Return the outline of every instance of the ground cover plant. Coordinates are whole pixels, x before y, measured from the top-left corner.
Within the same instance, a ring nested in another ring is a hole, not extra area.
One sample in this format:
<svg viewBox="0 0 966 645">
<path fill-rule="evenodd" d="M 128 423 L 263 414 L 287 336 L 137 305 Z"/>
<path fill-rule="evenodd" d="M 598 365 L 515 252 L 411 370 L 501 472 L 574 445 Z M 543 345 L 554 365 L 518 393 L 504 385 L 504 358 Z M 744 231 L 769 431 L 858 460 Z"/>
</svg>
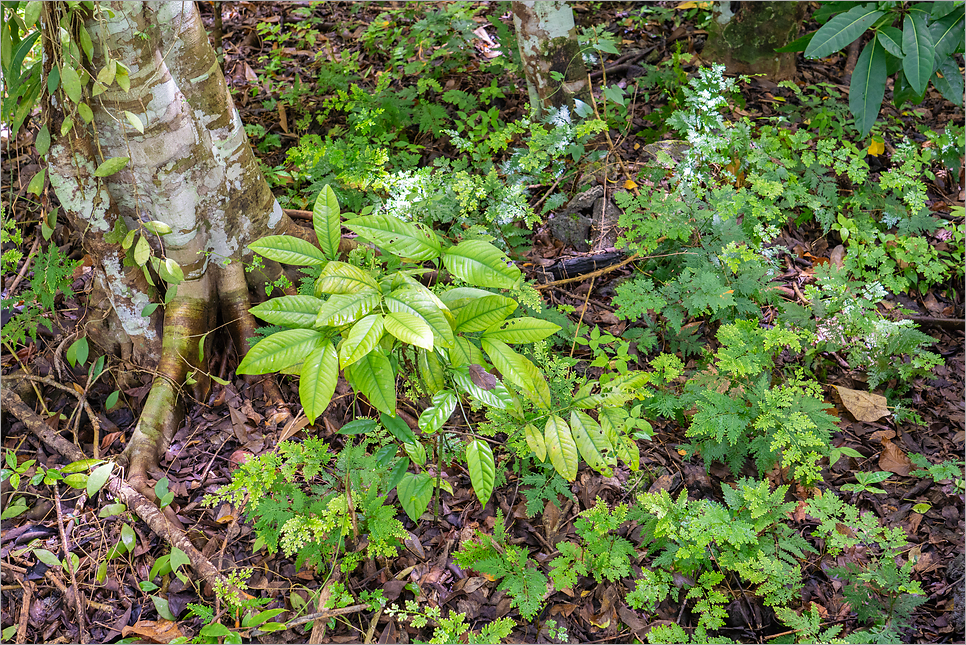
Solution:
<svg viewBox="0 0 966 645">
<path fill-rule="evenodd" d="M 62 14 L 65 77 L 40 83 L 39 3 L 4 3 L 2 232 L 3 506 L 3 638 L 12 641 L 291 642 L 962 642 L 964 490 L 964 123 L 961 84 L 963 3 L 821 3 L 802 23 L 797 75 L 781 82 L 733 74 L 700 55 L 714 6 L 703 3 L 581 3 L 573 5 L 579 55 L 588 72 L 588 99 L 535 116 L 528 101 L 510 3 L 406 3 L 201 3 L 205 24 L 223 48 L 226 83 L 269 186 L 295 228 L 248 242 L 244 270 L 209 249 L 198 256 L 265 283 L 250 307 L 223 311 L 178 348 L 179 360 L 191 365 L 179 400 L 186 413 L 139 497 L 125 496 L 117 458 L 139 424 L 155 376 L 97 344 L 92 259 L 64 222 L 44 171 L 52 132 L 32 101 L 45 93 L 66 98 L 79 129 L 103 87 L 122 86 L 128 69 L 90 73 L 81 2 Z M 164 255 L 173 227 L 155 220 L 120 222 L 103 238 L 124 271 L 141 274 L 154 288 L 138 315 L 170 311 L 199 266 Z M 119 122 L 145 127 L 131 102 Z M 239 335 L 243 313 L 263 324 Z"/>
</svg>

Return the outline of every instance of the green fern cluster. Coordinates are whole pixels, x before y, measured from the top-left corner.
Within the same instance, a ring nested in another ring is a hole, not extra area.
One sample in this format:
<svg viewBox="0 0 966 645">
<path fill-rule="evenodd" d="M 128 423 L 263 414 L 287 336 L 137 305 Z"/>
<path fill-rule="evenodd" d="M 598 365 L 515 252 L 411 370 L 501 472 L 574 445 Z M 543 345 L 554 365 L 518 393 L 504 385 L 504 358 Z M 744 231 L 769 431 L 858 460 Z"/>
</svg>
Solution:
<svg viewBox="0 0 966 645">
<path fill-rule="evenodd" d="M 636 549 L 626 538 L 612 534 L 625 522 L 629 509 L 624 503 L 610 509 L 599 497 L 595 506 L 585 511 L 575 524 L 576 532 L 582 543 L 560 542 L 556 546 L 561 555 L 551 561 L 550 577 L 556 589 L 573 588 L 579 576 L 593 575 L 598 584 L 604 580 L 615 581 L 629 575 L 631 558 L 636 555 Z"/>
</svg>

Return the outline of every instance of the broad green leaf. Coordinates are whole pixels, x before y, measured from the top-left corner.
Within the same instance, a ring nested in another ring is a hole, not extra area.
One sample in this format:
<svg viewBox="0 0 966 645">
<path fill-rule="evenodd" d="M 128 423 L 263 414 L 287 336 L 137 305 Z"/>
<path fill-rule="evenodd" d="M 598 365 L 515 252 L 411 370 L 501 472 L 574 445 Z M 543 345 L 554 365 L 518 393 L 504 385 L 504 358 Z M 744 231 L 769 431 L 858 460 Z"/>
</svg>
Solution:
<svg viewBox="0 0 966 645">
<path fill-rule="evenodd" d="M 352 435 L 365 434 L 369 434 L 375 431 L 377 424 L 374 419 L 364 418 L 356 419 L 343 425 L 336 434 Z"/>
<path fill-rule="evenodd" d="M 466 452 L 467 466 L 470 474 L 471 482 L 475 493 L 481 504 L 485 506 L 492 493 L 495 480 L 495 465 L 493 453 L 489 445 L 480 439 L 475 438 L 467 444 Z"/>
<path fill-rule="evenodd" d="M 83 459 L 71 463 L 64 467 L 59 469 L 61 474 L 67 475 L 65 474 L 76 473 L 86 471 L 104 462 L 103 460 L 95 459 Z"/>
<path fill-rule="evenodd" d="M 935 60 L 942 61 L 958 50 L 962 51 L 964 40 L 964 19 L 962 11 L 958 11 L 930 24 L 930 30 L 934 44 Z"/>
<path fill-rule="evenodd" d="M 121 542 L 128 553 L 133 552 L 136 545 L 136 535 L 131 525 L 124 523 L 121 528 Z"/>
<path fill-rule="evenodd" d="M 171 612 L 169 605 L 168 600 L 155 595 L 149 595 L 160 617 L 169 621 L 176 621 L 177 617 Z M 200 631 L 204 631 L 204 627 L 203 629 Z"/>
<path fill-rule="evenodd" d="M 821 58 L 841 50 L 850 44 L 860 36 L 883 15 L 883 11 L 877 11 L 874 4 L 868 4 L 856 7 L 847 12 L 835 16 L 819 29 L 810 42 L 804 53 L 806 58 Z"/>
<path fill-rule="evenodd" d="M 82 337 L 73 342 L 68 349 L 66 353 L 66 358 L 72 367 L 86 363 L 89 352 L 89 345 L 86 337 Z"/>
<path fill-rule="evenodd" d="M 92 471 L 87 482 L 87 494 L 89 498 L 94 498 L 98 491 L 105 485 L 111 474 L 114 466 L 113 462 L 108 462 L 99 466 Z"/>
<path fill-rule="evenodd" d="M 888 26 L 880 29 L 877 33 L 880 42 L 888 53 L 900 59 L 904 57 L 902 47 L 903 36 L 902 31 L 894 27 Z"/>
<path fill-rule="evenodd" d="M 144 125 L 140 117 L 129 111 L 124 111 L 125 117 L 129 124 L 137 130 L 140 134 L 144 134 Z"/>
<path fill-rule="evenodd" d="M 78 73 L 71 65 L 66 65 L 61 68 L 61 86 L 69 99 L 74 103 L 79 103 L 81 99 L 82 87 Z"/>
<path fill-rule="evenodd" d="M 543 409 L 549 409 L 551 405 L 551 396 L 549 387 L 543 375 L 531 361 L 522 355 L 514 351 L 506 344 L 498 340 L 483 338 L 482 343 L 483 348 L 493 364 L 504 377 L 524 390 L 532 401 L 539 407 Z"/>
<path fill-rule="evenodd" d="M 315 349 L 307 356 L 300 371 L 299 384 L 299 396 L 306 416 L 312 424 L 331 402 L 338 381 L 339 365 L 336 351 L 331 342 L 326 342 L 323 346 Z"/>
<path fill-rule="evenodd" d="M 315 325 L 316 329 L 328 326 L 337 327 L 350 323 L 366 315 L 379 304 L 382 295 L 375 290 L 361 293 L 345 295 L 331 295 L 319 310 Z"/>
<path fill-rule="evenodd" d="M 617 447 L 617 453 L 619 458 L 629 467 L 632 472 L 637 472 L 640 467 L 640 453 L 639 448 L 633 439 L 625 436 L 619 439 Z"/>
<path fill-rule="evenodd" d="M 964 85 L 964 80 L 957 63 L 954 58 L 948 57 L 940 63 L 939 67 L 933 76 L 933 82 L 936 87 L 942 94 L 946 98 L 956 105 L 963 107 Z"/>
<path fill-rule="evenodd" d="M 380 423 L 398 440 L 404 444 L 417 442 L 416 436 L 410 427 L 403 419 L 398 416 L 393 416 L 390 414 L 382 413 L 380 416 Z"/>
<path fill-rule="evenodd" d="M 561 329 L 557 324 L 531 317 L 522 317 L 509 320 L 499 326 L 495 326 L 486 330 L 481 338 L 487 339 L 498 340 L 506 343 L 532 343 L 537 342 L 552 335 Z"/>
<path fill-rule="evenodd" d="M 445 291 L 441 296 L 441 300 L 452 309 L 458 309 L 473 300 L 483 297 L 494 295 L 493 292 L 474 287 L 458 287 Z"/>
<path fill-rule="evenodd" d="M 237 369 L 237 374 L 262 374 L 279 371 L 302 362 L 311 352 L 315 350 L 323 339 L 322 335 L 316 331 L 308 329 L 296 329 L 277 332 L 257 342 L 246 354 Z"/>
<path fill-rule="evenodd" d="M 70 132 L 73 127 L 74 122 L 71 117 L 68 117 L 63 120 L 61 127 L 61 136 L 66 136 L 67 133 Z M 96 171 L 95 172 L 95 176 L 97 176 Z"/>
<path fill-rule="evenodd" d="M 159 220 L 144 221 L 142 224 L 145 229 L 152 233 L 163 236 L 171 233 L 172 229 L 169 225 Z"/>
<path fill-rule="evenodd" d="M 570 429 L 562 418 L 552 414 L 546 422 L 544 434 L 546 449 L 551 462 L 557 472 L 568 481 L 575 481 L 578 465 L 578 450 Z"/>
<path fill-rule="evenodd" d="M 327 183 L 320 192 L 315 202 L 313 210 L 313 226 L 320 246 L 325 256 L 331 260 L 337 260 L 341 238 L 341 226 L 340 209 L 337 196 Z"/>
<path fill-rule="evenodd" d="M 96 571 L 95 578 L 97 582 L 102 584 L 106 580 L 107 570 L 107 561 L 105 560 L 99 563 Z"/>
<path fill-rule="evenodd" d="M 395 376 L 388 358 L 381 350 L 377 348 L 363 356 L 358 360 L 345 368 L 345 374 L 348 380 L 358 392 L 362 393 L 376 409 L 391 416 L 395 415 L 396 405 Z"/>
<path fill-rule="evenodd" d="M 352 265 L 337 261 L 331 261 L 322 268 L 320 275 L 315 284 L 315 292 L 318 297 L 324 294 L 351 294 L 369 290 L 379 290 L 379 284 L 370 273 Z"/>
<path fill-rule="evenodd" d="M 524 429 L 526 441 L 531 450 L 540 462 L 545 462 L 547 455 L 547 451 L 544 436 L 533 424 L 527 423 Z"/>
<path fill-rule="evenodd" d="M 217 638 L 230 636 L 232 633 L 230 629 L 221 623 L 217 622 L 207 624 L 200 630 L 199 635 L 205 639 L 203 642 L 215 642 Z M 206 639 L 212 639 L 209 641 Z"/>
<path fill-rule="evenodd" d="M 250 618 L 245 626 L 248 627 L 257 627 L 260 625 L 286 611 L 288 610 L 284 608 L 277 608 L 275 609 L 271 609 L 260 612 Z"/>
<path fill-rule="evenodd" d="M 413 522 L 417 522 L 419 518 L 427 509 L 433 493 L 433 478 L 425 472 L 416 474 L 407 472 L 403 475 L 396 488 L 398 498 L 404 510 Z"/>
<path fill-rule="evenodd" d="M 580 410 L 572 410 L 570 420 L 570 429 L 575 442 L 580 453 L 591 467 L 606 476 L 611 476 L 612 472 L 609 464 L 614 463 L 614 458 L 612 454 L 615 450 L 613 445 L 606 438 L 597 422 L 586 413 Z"/>
<path fill-rule="evenodd" d="M 489 288 L 513 289 L 523 274 L 503 252 L 487 242 L 480 240 L 467 240 L 447 249 L 441 258 L 448 271 L 460 279 L 472 285 Z"/>
<path fill-rule="evenodd" d="M 108 87 L 114 82 L 117 69 L 117 64 L 115 60 L 111 60 L 97 73 L 97 81 Z"/>
<path fill-rule="evenodd" d="M 434 293 L 424 285 L 407 273 L 401 272 L 393 275 L 392 290 L 394 291 L 405 288 L 409 288 L 415 290 L 433 302 L 439 308 L 446 311 L 448 308 L 444 302 Z"/>
<path fill-rule="evenodd" d="M 250 313 L 271 324 L 312 328 L 318 316 L 319 311 L 325 302 L 321 299 L 310 296 L 297 295 L 276 297 L 251 308 Z"/>
<path fill-rule="evenodd" d="M 922 94 L 933 71 L 934 51 L 935 46 L 932 35 L 926 23 L 926 15 L 920 11 L 911 11 L 905 18 L 903 24 L 903 73 L 917 94 Z"/>
<path fill-rule="evenodd" d="M 856 121 L 856 128 L 863 137 L 869 132 L 878 115 L 884 94 L 887 75 L 886 70 L 885 51 L 877 36 L 864 47 L 858 59 L 851 81 L 849 96 L 849 108 Z"/>
<path fill-rule="evenodd" d="M 449 362 L 452 367 L 459 367 L 473 364 L 482 365 L 485 363 L 484 356 L 478 347 L 462 336 L 457 336 L 453 347 L 448 350 Z"/>
<path fill-rule="evenodd" d="M 441 363 L 435 352 L 428 352 L 425 350 L 418 350 L 417 355 L 417 365 L 420 377 L 425 385 L 431 393 L 436 393 L 442 390 L 446 387 L 445 374 Z"/>
<path fill-rule="evenodd" d="M 84 121 L 84 122 L 88 124 L 92 122 L 94 117 L 93 113 L 90 107 L 86 103 L 82 102 L 77 105 L 78 113 Z"/>
<path fill-rule="evenodd" d="M 432 405 L 424 410 L 420 415 L 418 419 L 418 426 L 423 432 L 431 434 L 437 432 L 442 428 L 452 415 L 458 403 L 458 398 L 456 394 L 450 390 L 444 390 L 436 393 L 432 399 Z"/>
<path fill-rule="evenodd" d="M 377 347 L 385 329 L 383 316 L 379 314 L 373 314 L 364 317 L 354 324 L 342 343 L 339 352 L 340 363 L 343 368 L 355 362 L 364 355 L 372 351 Z"/>
<path fill-rule="evenodd" d="M 114 516 L 124 512 L 127 510 L 126 505 L 119 503 L 115 503 L 113 504 L 108 504 L 102 507 L 97 516 L 103 518 Z"/>
<path fill-rule="evenodd" d="M 39 17 L 43 3 L 39 0 L 31 0 L 23 4 L 24 10 L 23 22 L 25 30 L 31 28 L 36 22 Z"/>
<path fill-rule="evenodd" d="M 438 257 L 442 250 L 439 240 L 432 231 L 422 229 L 413 223 L 405 222 L 390 215 L 370 215 L 349 220 L 345 225 L 360 236 L 371 241 L 381 248 L 399 257 L 407 258 L 419 262 L 432 260 Z"/>
<path fill-rule="evenodd" d="M 323 266 L 329 261 L 318 248 L 306 241 L 292 236 L 280 235 L 264 237 L 250 244 L 249 249 L 269 259 L 282 263 L 299 266 Z"/>
<path fill-rule="evenodd" d="M 123 250 L 129 250 L 134 243 L 135 237 L 138 233 L 137 229 L 131 229 L 126 233 L 124 238 L 121 243 Z"/>
<path fill-rule="evenodd" d="M 452 378 L 457 386 L 469 395 L 486 405 L 492 407 L 499 409 L 509 409 L 512 405 L 512 400 L 505 386 L 501 383 L 497 382 L 496 386 L 491 389 L 487 390 L 475 384 L 470 377 L 465 367 L 452 371 Z"/>
<path fill-rule="evenodd" d="M 134 257 L 135 261 L 138 266 L 144 266 L 150 257 L 151 251 L 147 238 L 142 234 L 139 238 L 134 250 Z"/>
<path fill-rule="evenodd" d="M 385 315 L 385 330 L 393 336 L 403 342 L 429 351 L 433 351 L 433 342 L 434 336 L 432 330 L 422 317 L 406 312 L 392 312 Z"/>
<path fill-rule="evenodd" d="M 178 263 L 173 258 L 167 258 L 159 265 L 159 274 L 162 279 L 172 285 L 177 285 L 184 281 L 185 277 L 182 269 Z"/>
<path fill-rule="evenodd" d="M 82 23 L 77 26 L 78 41 L 83 51 L 89 62 L 93 62 L 93 44 L 89 33 L 83 23 Z"/>
<path fill-rule="evenodd" d="M 126 93 L 130 91 L 130 73 L 128 68 L 123 63 L 111 60 L 111 62 L 116 65 L 115 80 L 120 88 Z"/>
<path fill-rule="evenodd" d="M 518 306 L 514 299 L 494 294 L 474 300 L 465 306 L 456 311 L 456 332 L 480 332 L 499 324 L 509 316 Z"/>
<path fill-rule="evenodd" d="M 35 139 L 35 146 L 38 154 L 42 156 L 48 152 L 51 141 L 50 132 L 47 124 L 44 124 L 39 131 Z"/>
<path fill-rule="evenodd" d="M 448 348 L 453 346 L 454 340 L 453 328 L 435 302 L 420 291 L 407 287 L 392 292 L 385 299 L 385 305 L 392 312 L 403 312 L 413 314 L 423 319 L 432 330 L 434 338 L 434 344 Z"/>
<path fill-rule="evenodd" d="M 37 549 L 33 549 L 33 553 L 37 558 L 37 559 L 50 567 L 59 567 L 64 565 L 55 554 L 48 550 L 39 548 Z"/>
<path fill-rule="evenodd" d="M 403 445 L 405 451 L 416 465 L 423 466 L 426 462 L 426 451 L 424 446 L 419 442 L 408 442 Z"/>
<path fill-rule="evenodd" d="M 99 177 L 101 178 L 113 175 L 123 169 L 129 163 L 130 159 L 129 157 L 114 157 L 103 161 L 93 173 L 95 177 Z"/>
</svg>

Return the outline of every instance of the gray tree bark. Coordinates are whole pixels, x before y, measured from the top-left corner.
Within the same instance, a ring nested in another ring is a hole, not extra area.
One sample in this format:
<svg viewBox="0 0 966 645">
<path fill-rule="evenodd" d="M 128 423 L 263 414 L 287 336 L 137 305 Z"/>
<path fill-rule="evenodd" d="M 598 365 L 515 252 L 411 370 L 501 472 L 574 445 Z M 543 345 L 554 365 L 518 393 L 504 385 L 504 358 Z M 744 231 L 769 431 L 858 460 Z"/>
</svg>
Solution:
<svg viewBox="0 0 966 645">
<path fill-rule="evenodd" d="M 701 53 L 702 59 L 722 63 L 730 74 L 763 74 L 773 81 L 785 80 L 794 76 L 796 70 L 795 53 L 775 53 L 775 49 L 784 46 L 796 38 L 805 15 L 806 2 L 771 2 L 725 1 L 717 3 L 705 48 Z"/>
</svg>

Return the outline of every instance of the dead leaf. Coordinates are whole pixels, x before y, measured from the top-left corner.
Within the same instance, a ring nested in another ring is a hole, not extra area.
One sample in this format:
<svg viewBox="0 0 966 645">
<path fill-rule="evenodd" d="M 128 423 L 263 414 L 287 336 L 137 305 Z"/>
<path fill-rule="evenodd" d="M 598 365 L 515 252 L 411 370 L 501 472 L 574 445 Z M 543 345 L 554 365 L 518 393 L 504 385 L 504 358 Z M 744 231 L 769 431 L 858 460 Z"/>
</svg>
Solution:
<svg viewBox="0 0 966 645">
<path fill-rule="evenodd" d="M 491 390 L 496 386 L 497 382 L 496 377 L 477 364 L 471 364 L 469 367 L 469 374 L 472 381 L 479 387 L 485 390 Z"/>
<path fill-rule="evenodd" d="M 285 426 L 279 437 L 279 442 L 287 440 L 299 432 L 309 424 L 309 419 L 304 416 L 291 419 Z"/>
<path fill-rule="evenodd" d="M 905 452 L 887 438 L 882 438 L 883 449 L 879 459 L 879 467 L 883 470 L 902 476 L 908 476 L 913 469 L 913 465 Z"/>
<path fill-rule="evenodd" d="M 256 84 L 258 83 L 258 75 L 254 71 L 247 63 L 243 63 L 244 67 L 244 72 L 245 78 L 248 82 Z"/>
<path fill-rule="evenodd" d="M 887 398 L 880 395 L 862 391 L 854 390 L 840 386 L 834 386 L 844 406 L 857 421 L 872 423 L 890 414 L 887 405 Z"/>
<path fill-rule="evenodd" d="M 250 440 L 248 432 L 248 429 L 245 424 L 247 420 L 247 416 L 233 405 L 229 404 L 229 410 L 233 428 L 236 437 L 240 443 L 245 444 Z"/>
<path fill-rule="evenodd" d="M 844 260 L 846 253 L 845 247 L 842 245 L 837 245 L 831 252 L 829 258 L 830 262 L 840 269 L 844 267 Z"/>
<path fill-rule="evenodd" d="M 122 630 L 122 636 L 127 637 L 133 634 L 155 643 L 168 643 L 177 638 L 183 637 L 183 635 L 175 622 L 167 620 L 160 620 L 158 621 L 139 621 L 132 626 L 124 626 Z"/>
</svg>

